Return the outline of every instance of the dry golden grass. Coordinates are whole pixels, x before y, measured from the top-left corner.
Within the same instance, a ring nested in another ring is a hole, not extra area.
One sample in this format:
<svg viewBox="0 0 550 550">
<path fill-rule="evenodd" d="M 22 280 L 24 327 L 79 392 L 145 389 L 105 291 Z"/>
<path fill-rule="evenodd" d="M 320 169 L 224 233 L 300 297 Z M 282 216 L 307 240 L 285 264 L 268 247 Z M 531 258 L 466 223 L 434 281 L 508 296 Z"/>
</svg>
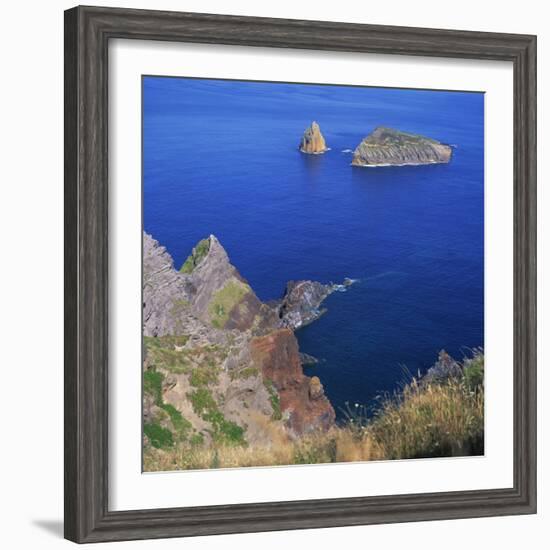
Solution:
<svg viewBox="0 0 550 550">
<path fill-rule="evenodd" d="M 358 441 L 350 431 L 342 428 L 334 428 L 327 433 L 313 433 L 296 440 L 286 437 L 281 437 L 269 444 L 249 445 L 245 447 L 233 446 L 193 447 L 185 445 L 178 445 L 171 449 L 148 449 L 144 456 L 144 471 L 167 471 L 181 469 L 194 469 L 227 468 L 258 466 L 274 466 L 294 464 L 309 464 L 374 460 L 383 458 L 375 442 L 367 436 Z"/>
<path fill-rule="evenodd" d="M 422 387 L 415 381 L 406 386 L 401 396 L 397 399 L 387 401 L 368 428 L 371 435 L 377 442 L 383 455 L 388 459 L 414 458 L 470 455 L 483 453 L 484 402 L 484 394 L 482 386 L 473 392 L 459 380 L 452 379 L 444 384 L 430 384 Z"/>
</svg>

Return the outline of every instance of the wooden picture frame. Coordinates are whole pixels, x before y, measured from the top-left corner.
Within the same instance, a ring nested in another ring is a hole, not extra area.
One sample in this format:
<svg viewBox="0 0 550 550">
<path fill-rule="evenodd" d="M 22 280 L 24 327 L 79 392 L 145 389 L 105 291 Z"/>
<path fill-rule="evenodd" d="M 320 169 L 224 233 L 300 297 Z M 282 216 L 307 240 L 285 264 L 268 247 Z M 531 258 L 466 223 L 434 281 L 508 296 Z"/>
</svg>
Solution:
<svg viewBox="0 0 550 550">
<path fill-rule="evenodd" d="M 248 532 L 536 513 L 536 40 L 535 36 L 353 24 L 90 7 L 77 7 L 65 12 L 65 419 L 65 537 L 77 543 Z M 513 488 L 503 489 L 228 505 L 112 512 L 108 510 L 108 295 L 108 43 L 113 38 L 306 49 L 510 61 L 514 69 L 514 459 Z"/>
</svg>

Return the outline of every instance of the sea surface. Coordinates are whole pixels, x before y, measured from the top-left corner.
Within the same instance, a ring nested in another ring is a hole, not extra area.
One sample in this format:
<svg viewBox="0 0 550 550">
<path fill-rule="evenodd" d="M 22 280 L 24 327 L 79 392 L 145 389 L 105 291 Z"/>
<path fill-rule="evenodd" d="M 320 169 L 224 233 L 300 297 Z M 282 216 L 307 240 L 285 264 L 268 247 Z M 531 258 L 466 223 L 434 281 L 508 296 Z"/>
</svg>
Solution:
<svg viewBox="0 0 550 550">
<path fill-rule="evenodd" d="M 263 301 L 281 297 L 287 281 L 305 279 L 339 283 L 346 277 L 359 280 L 345 292 L 334 292 L 324 304 L 329 310 L 321 319 L 297 332 L 301 350 L 319 358 L 320 364 L 306 368 L 306 374 L 319 376 L 340 418 L 346 402 L 374 406 L 380 395 L 397 390 L 409 377 L 432 366 L 442 348 L 458 358 L 484 342 L 484 96 L 480 93 L 143 77 L 143 213 L 145 230 L 167 248 L 178 269 L 199 239 L 215 233 L 233 263 Z M 352 151 L 378 124 L 425 135 L 455 146 L 451 164 L 370 168 L 351 167 Z M 324 155 L 308 156 L 297 151 L 303 131 L 314 119 L 318 122 L 331 150 Z"/>
</svg>

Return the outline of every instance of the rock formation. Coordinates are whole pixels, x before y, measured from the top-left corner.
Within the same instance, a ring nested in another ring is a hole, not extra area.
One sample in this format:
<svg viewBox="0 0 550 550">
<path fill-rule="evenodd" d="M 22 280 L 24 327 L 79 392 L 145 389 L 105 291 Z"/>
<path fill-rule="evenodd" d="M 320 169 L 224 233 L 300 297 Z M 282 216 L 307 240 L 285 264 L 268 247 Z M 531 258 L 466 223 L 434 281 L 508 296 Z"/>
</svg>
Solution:
<svg viewBox="0 0 550 550">
<path fill-rule="evenodd" d="M 278 314 L 281 320 L 281 325 L 295 330 L 304 326 L 314 321 L 327 311 L 324 309 L 320 309 L 320 305 L 333 290 L 332 285 L 325 285 L 315 281 L 291 281 L 287 283 L 285 292 L 278 308 Z"/>
<path fill-rule="evenodd" d="M 165 249 L 149 235 L 143 235 L 144 416 L 145 445 L 163 446 L 161 435 L 171 441 L 179 438 L 188 442 L 203 442 L 216 441 L 234 444 L 264 441 L 269 444 L 269 430 L 265 427 L 276 422 L 296 436 L 312 430 L 328 428 L 334 424 L 335 413 L 320 384 L 303 374 L 297 339 L 291 329 L 281 327 L 281 319 L 273 307 L 263 304 L 230 261 L 225 250 L 213 235 L 200 242 L 178 272 L 174 267 L 172 259 Z"/>
<path fill-rule="evenodd" d="M 326 143 L 319 126 L 317 122 L 313 121 L 311 125 L 304 132 L 299 148 L 300 152 L 311 154 L 322 154 L 328 150 Z"/>
<path fill-rule="evenodd" d="M 429 383 L 446 381 L 450 378 L 460 378 L 464 372 L 461 364 L 450 356 L 445 350 L 441 350 L 438 355 L 438 359 L 434 365 L 427 370 L 421 380 L 422 383 Z"/>
<path fill-rule="evenodd" d="M 311 378 L 303 374 L 297 340 L 290 329 L 279 329 L 264 336 L 256 338 L 252 341 L 252 356 L 254 363 L 260 367 L 265 378 L 271 381 L 279 395 L 281 409 L 288 417 L 287 423 L 295 433 L 304 433 L 318 429 L 326 430 L 333 425 L 335 418 L 335 413 L 324 393 L 323 387 L 317 377 Z"/>
<path fill-rule="evenodd" d="M 160 246 L 150 235 L 143 233 L 143 328 L 145 336 L 163 336 L 169 334 L 177 334 L 179 321 L 178 304 L 184 302 L 188 302 L 190 298 L 190 283 L 178 273 L 174 268 L 172 259 L 164 247 Z"/>
<path fill-rule="evenodd" d="M 346 277 L 342 284 L 324 284 L 314 281 L 292 281 L 288 282 L 282 299 L 275 303 L 275 309 L 280 320 L 281 326 L 290 328 L 295 330 L 313 322 L 323 315 L 327 310 L 320 307 L 323 301 L 332 293 L 337 290 L 344 291 L 347 287 L 352 285 L 355 281 Z"/>
<path fill-rule="evenodd" d="M 187 272 L 188 279 L 193 290 L 192 309 L 195 315 L 204 321 L 220 329 L 229 329 L 236 328 L 243 330 L 251 328 L 256 321 L 262 305 L 249 285 L 230 262 L 226 252 L 214 235 L 200 242 L 186 261 L 180 272 Z M 184 269 L 185 265 L 192 265 L 192 269 Z"/>
<path fill-rule="evenodd" d="M 300 352 L 300 358 L 302 366 L 308 366 L 317 365 L 320 361 L 315 357 L 309 354 L 302 352 Z"/>
<path fill-rule="evenodd" d="M 451 147 L 433 139 L 384 127 L 377 127 L 370 135 L 363 139 L 354 152 L 352 166 L 393 166 L 445 163 L 450 161 L 452 154 Z"/>
</svg>

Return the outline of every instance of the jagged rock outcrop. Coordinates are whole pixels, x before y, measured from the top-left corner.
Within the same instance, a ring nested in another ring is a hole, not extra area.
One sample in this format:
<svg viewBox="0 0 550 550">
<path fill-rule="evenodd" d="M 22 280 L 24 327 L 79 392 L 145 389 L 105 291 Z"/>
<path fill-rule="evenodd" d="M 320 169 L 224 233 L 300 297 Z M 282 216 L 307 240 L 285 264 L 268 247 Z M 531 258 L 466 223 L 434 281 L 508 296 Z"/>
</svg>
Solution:
<svg viewBox="0 0 550 550">
<path fill-rule="evenodd" d="M 320 379 L 316 376 L 312 376 L 309 381 L 309 396 L 311 400 L 315 401 L 321 399 L 324 395 L 324 389 L 320 381 Z"/>
<path fill-rule="evenodd" d="M 191 289 L 188 281 L 174 269 L 172 258 L 162 246 L 148 234 L 144 232 L 143 237 L 143 330 L 145 336 L 163 336 L 169 334 L 176 334 L 180 333 L 181 315 L 181 305 L 189 302 Z"/>
<path fill-rule="evenodd" d="M 363 139 L 354 152 L 352 166 L 390 166 L 415 165 L 441 163 L 447 163 L 451 160 L 452 150 L 450 146 L 433 139 L 384 127 L 377 127 L 370 135 Z"/>
<path fill-rule="evenodd" d="M 284 295 L 278 308 L 278 314 L 281 320 L 281 326 L 290 328 L 294 330 L 302 327 L 318 319 L 327 309 L 320 309 L 321 304 L 333 291 L 333 285 L 327 285 L 314 281 L 291 281 L 287 283 Z"/>
<path fill-rule="evenodd" d="M 311 154 L 322 154 L 328 150 L 325 140 L 321 132 L 319 124 L 314 121 L 312 123 L 304 132 L 299 148 L 300 152 Z"/>
<path fill-rule="evenodd" d="M 438 355 L 438 359 L 434 365 L 427 370 L 421 380 L 424 383 L 440 382 L 448 380 L 450 378 L 458 378 L 462 376 L 463 370 L 462 365 L 448 354 L 445 350 L 441 350 Z"/>
<path fill-rule="evenodd" d="M 202 240 L 182 267 L 181 272 L 184 272 L 193 288 L 192 307 L 193 312 L 201 319 L 217 328 L 246 330 L 260 320 L 256 318 L 263 306 L 247 282 L 230 262 L 226 252 L 215 236 L 210 235 L 208 239 Z M 184 266 L 192 264 L 191 270 Z"/>
<path fill-rule="evenodd" d="M 322 385 L 317 377 L 310 378 L 303 374 L 300 355 L 296 338 L 290 329 L 285 328 L 274 331 L 266 336 L 254 338 L 251 344 L 251 351 L 254 364 L 260 368 L 265 378 L 273 384 L 279 394 L 281 411 L 288 416 L 287 423 L 294 433 L 300 434 L 319 429 L 326 430 L 334 424 L 335 414 L 331 404 L 324 394 Z"/>
<path fill-rule="evenodd" d="M 346 278 L 342 284 L 323 284 L 316 281 L 304 280 L 306 281 L 292 281 L 288 282 L 282 299 L 274 304 L 274 307 L 280 320 L 280 325 L 295 330 L 311 323 L 316 320 L 328 310 L 320 307 L 323 301 L 332 293 L 336 291 L 344 291 L 356 281 L 352 279 Z"/>
</svg>

